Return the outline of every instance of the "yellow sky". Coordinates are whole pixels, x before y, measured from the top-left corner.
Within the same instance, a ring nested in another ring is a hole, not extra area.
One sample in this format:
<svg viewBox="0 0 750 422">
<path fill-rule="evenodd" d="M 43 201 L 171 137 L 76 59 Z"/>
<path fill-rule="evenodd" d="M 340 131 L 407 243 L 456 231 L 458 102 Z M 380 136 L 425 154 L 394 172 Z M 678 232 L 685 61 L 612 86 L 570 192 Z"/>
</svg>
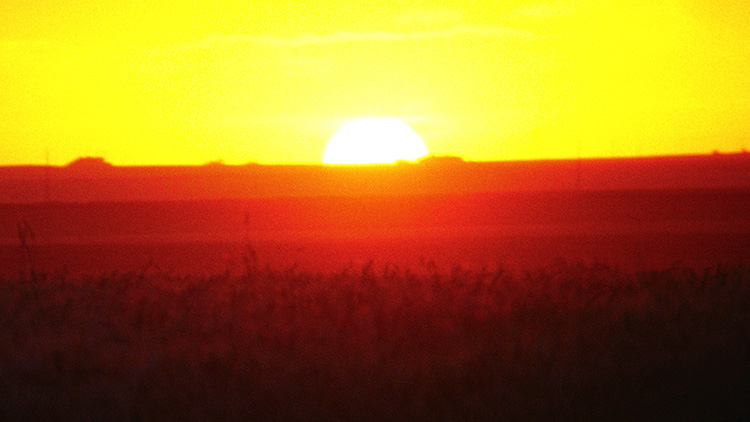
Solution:
<svg viewBox="0 0 750 422">
<path fill-rule="evenodd" d="M 509 160 L 596 156 L 618 156 L 735 151 L 750 147 L 750 5 L 730 0 L 602 1 L 450 1 L 345 2 L 336 0 L 263 2 L 167 1 L 29 0 L 0 2 L 0 165 L 44 163 L 47 150 L 53 164 L 64 164 L 79 156 L 103 156 L 114 164 L 198 164 L 221 159 L 228 163 L 318 163 L 327 141 L 349 118 L 395 116 L 410 124 L 423 137 L 430 153 L 458 155 L 468 160 Z"/>
</svg>

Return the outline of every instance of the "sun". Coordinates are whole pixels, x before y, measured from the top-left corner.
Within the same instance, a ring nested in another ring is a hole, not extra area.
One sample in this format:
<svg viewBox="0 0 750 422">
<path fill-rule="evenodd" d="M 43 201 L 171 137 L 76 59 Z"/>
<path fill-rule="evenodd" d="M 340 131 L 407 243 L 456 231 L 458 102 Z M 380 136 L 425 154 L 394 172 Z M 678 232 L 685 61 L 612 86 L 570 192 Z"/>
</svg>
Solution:
<svg viewBox="0 0 750 422">
<path fill-rule="evenodd" d="M 408 125 L 395 118 L 361 118 L 349 122 L 339 129 L 330 139 L 323 154 L 322 161 L 327 164 L 385 164 L 394 163 L 399 160 L 414 161 L 427 155 L 428 151 L 420 136 Z"/>
</svg>

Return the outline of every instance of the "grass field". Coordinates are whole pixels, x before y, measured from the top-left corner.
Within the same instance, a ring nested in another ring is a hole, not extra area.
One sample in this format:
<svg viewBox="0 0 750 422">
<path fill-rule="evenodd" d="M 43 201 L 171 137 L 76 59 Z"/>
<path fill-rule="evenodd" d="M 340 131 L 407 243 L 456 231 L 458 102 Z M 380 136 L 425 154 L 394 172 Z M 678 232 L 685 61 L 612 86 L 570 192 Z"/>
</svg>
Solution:
<svg viewBox="0 0 750 422">
<path fill-rule="evenodd" d="M 90 276 L 71 276 L 64 273 L 6 278 L 0 282 L 0 416 L 5 420 L 95 419 L 100 420 L 583 420 L 738 420 L 750 413 L 750 267 L 740 266 L 696 269 L 678 265 L 650 271 L 622 271 L 599 263 L 575 264 L 562 261 L 533 270 L 521 271 L 422 268 L 417 271 L 390 265 L 364 264 L 326 273 L 267 267 L 248 253 L 243 274 L 175 275 L 154 268 Z"/>
<path fill-rule="evenodd" d="M 245 200 L 5 204 L 0 212 L 0 420 L 644 420 L 743 420 L 750 414 L 750 195 L 744 190 L 555 192 Z"/>
</svg>

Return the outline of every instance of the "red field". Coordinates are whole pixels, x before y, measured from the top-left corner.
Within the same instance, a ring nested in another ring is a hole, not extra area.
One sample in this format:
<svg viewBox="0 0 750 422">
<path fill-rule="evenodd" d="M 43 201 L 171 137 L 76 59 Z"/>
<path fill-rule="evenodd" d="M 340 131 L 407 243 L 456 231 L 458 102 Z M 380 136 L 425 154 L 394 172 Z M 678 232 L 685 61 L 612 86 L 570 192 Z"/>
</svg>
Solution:
<svg viewBox="0 0 750 422">
<path fill-rule="evenodd" d="M 749 413 L 750 365 L 750 189 L 740 187 L 693 188 L 545 190 L 452 193 L 448 192 L 219 199 L 8 203 L 0 206 L 0 408 L 2 419 L 265 419 L 269 420 L 516 419 L 740 419 Z"/>
<path fill-rule="evenodd" d="M 458 265 L 473 269 L 505 267 L 532 269 L 562 259 L 573 262 L 602 262 L 625 269 L 647 269 L 665 267 L 679 261 L 693 267 L 747 263 L 750 228 L 750 190 L 726 190 L 543 192 L 449 195 L 294 198 L 154 202 L 0 205 L 0 218 L 7 223 L 0 227 L 0 258 L 4 276 L 18 275 L 19 265 L 29 265 L 42 272 L 96 273 L 140 269 L 149 265 L 181 274 L 243 270 L 241 255 L 250 246 L 262 262 L 277 268 L 291 267 L 312 271 L 336 271 L 351 263 L 360 265 L 373 259 L 379 266 L 389 263 L 405 267 L 421 267 L 431 260 L 443 269 Z M 26 221 L 35 235 L 27 240 L 29 262 L 22 262 L 16 223 Z"/>
</svg>

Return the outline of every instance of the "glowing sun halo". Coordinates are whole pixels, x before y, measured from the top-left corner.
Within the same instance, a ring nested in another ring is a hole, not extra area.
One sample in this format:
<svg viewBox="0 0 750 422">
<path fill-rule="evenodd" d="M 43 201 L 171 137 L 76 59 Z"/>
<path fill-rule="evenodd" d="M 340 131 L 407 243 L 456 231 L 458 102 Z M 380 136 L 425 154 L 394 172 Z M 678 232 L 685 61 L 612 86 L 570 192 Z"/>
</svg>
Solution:
<svg viewBox="0 0 750 422">
<path fill-rule="evenodd" d="M 361 118 L 351 121 L 340 128 L 328 142 L 323 155 L 323 162 L 327 164 L 377 164 L 394 163 L 398 160 L 414 161 L 429 154 L 420 136 L 408 125 L 395 118 Z"/>
</svg>

